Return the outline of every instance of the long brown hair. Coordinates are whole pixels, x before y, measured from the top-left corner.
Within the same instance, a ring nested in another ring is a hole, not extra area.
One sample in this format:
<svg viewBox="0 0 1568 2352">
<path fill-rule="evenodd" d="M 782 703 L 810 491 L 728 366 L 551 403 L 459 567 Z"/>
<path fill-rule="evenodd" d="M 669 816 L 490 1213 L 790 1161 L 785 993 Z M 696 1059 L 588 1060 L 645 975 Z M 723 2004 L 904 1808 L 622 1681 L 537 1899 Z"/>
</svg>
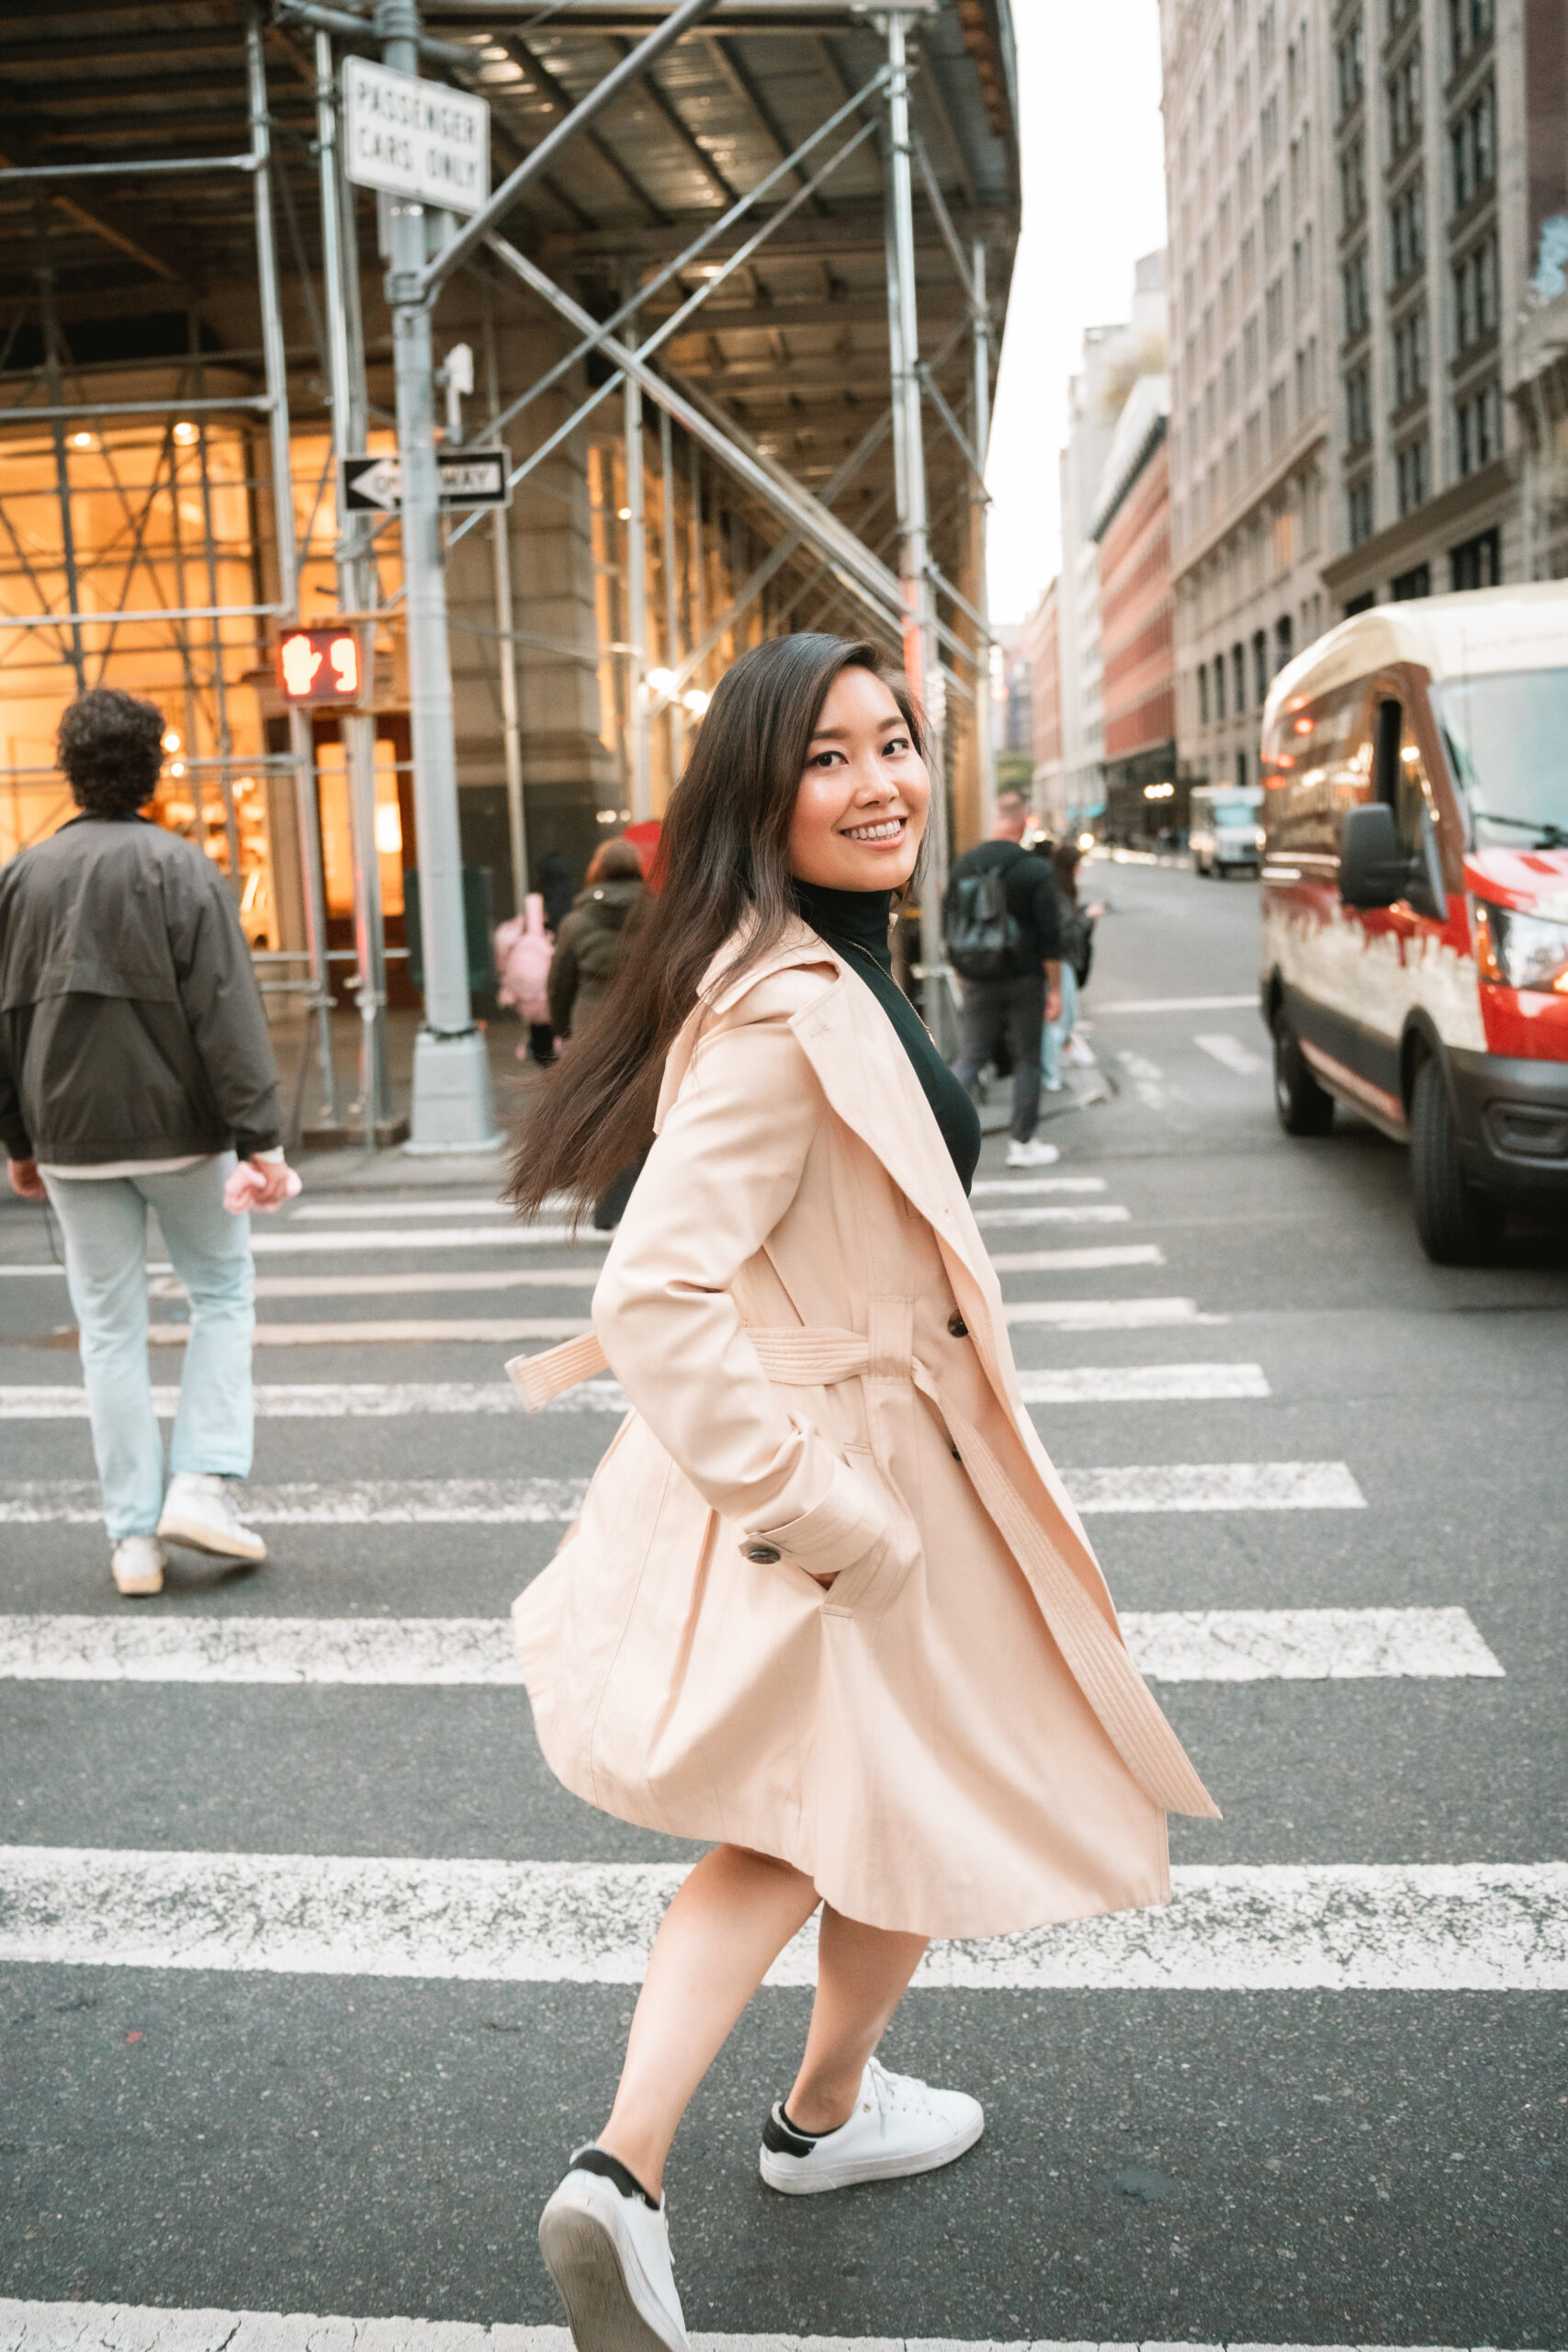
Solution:
<svg viewBox="0 0 1568 2352">
<path fill-rule="evenodd" d="M 783 934 L 793 911 L 787 847 L 792 816 L 814 731 L 833 680 L 847 668 L 863 668 L 888 684 L 918 752 L 924 752 L 919 717 L 906 686 L 874 643 L 803 632 L 767 641 L 743 654 L 721 678 L 665 814 L 654 884 L 627 917 L 625 951 L 592 1024 L 566 1048 L 539 1090 L 518 1140 L 506 1197 L 525 1215 L 533 1214 L 549 1193 L 566 1193 L 583 1205 L 597 1198 L 650 1141 L 665 1055 L 697 1001 L 702 978 L 725 942 L 743 928 L 745 940 L 723 976 L 731 979 L 761 960 Z"/>
</svg>

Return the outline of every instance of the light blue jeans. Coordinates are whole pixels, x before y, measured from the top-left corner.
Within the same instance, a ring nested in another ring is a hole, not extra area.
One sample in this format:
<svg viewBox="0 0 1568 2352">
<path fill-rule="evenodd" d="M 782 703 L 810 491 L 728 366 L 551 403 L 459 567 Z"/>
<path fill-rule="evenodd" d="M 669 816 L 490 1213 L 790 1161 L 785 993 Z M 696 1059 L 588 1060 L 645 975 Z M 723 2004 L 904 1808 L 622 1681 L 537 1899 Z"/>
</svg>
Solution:
<svg viewBox="0 0 1568 2352">
<path fill-rule="evenodd" d="M 45 1177 L 49 1196 L 63 1235 L 69 1295 L 77 1320 L 90 1426 L 109 1539 L 153 1534 L 165 1495 L 164 1449 L 153 1401 L 148 1354 L 148 1296 L 145 1260 L 148 1207 L 155 1210 L 171 1260 L 189 1295 L 190 1329 L 171 1445 L 171 1471 L 245 1476 L 251 1469 L 254 1414 L 251 1356 L 254 1325 L 254 1277 L 248 1216 L 231 1216 L 222 1205 L 223 1186 L 236 1161 L 231 1151 L 176 1172 L 94 1180 Z"/>
<path fill-rule="evenodd" d="M 1042 1063 L 1043 1083 L 1047 1091 L 1056 1091 L 1062 1086 L 1061 1052 L 1076 1023 L 1078 994 L 1076 971 L 1064 956 L 1060 967 L 1061 1010 L 1057 1020 L 1044 1023 L 1042 1045 Z"/>
</svg>

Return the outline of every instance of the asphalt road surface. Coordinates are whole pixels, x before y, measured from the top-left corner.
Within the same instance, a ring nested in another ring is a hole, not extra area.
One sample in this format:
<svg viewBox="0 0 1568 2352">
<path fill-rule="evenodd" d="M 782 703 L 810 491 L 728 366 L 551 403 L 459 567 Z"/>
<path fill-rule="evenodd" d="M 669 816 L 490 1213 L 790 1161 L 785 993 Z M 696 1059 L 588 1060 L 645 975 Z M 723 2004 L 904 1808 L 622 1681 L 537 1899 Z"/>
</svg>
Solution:
<svg viewBox="0 0 1568 2352">
<path fill-rule="evenodd" d="M 669 2176 L 677 2270 L 694 2332 L 982 2341 L 1522 2346 L 1568 2341 L 1564 1559 L 1568 1246 L 1547 1229 L 1517 1230 L 1495 1267 L 1435 1270 L 1414 1239 L 1402 1151 L 1347 1114 L 1318 1142 L 1279 1133 L 1255 998 L 1257 890 L 1141 865 L 1092 869 L 1111 900 L 1086 1009 L 1099 1061 L 1049 1106 L 1061 1163 L 1022 1189 L 988 1137 L 976 1197 L 1002 1276 L 1039 1428 L 1080 1498 L 1135 1648 L 1226 1817 L 1173 1824 L 1173 1910 L 935 1958 L 888 2036 L 888 2063 L 980 2095 L 988 2126 L 975 2154 L 929 2179 L 794 2204 L 757 2179 L 759 2125 L 790 2075 L 808 2003 L 798 1960 L 761 1994 L 694 2105 Z M 543 1770 L 500 1621 L 550 1553 L 615 1423 L 614 1392 L 525 1420 L 501 1394 L 502 1362 L 581 1323 L 601 1246 L 515 1234 L 480 1170 L 400 1164 L 347 1191 L 322 1160 L 288 1216 L 262 1221 L 257 1499 L 273 1553 L 260 1571 L 224 1573 L 179 1556 L 160 1600 L 123 1603 L 109 1585 L 65 1295 L 41 1212 L 9 1204 L 0 1227 L 0 2295 L 36 2301 L 556 2324 L 534 2222 L 570 2149 L 604 2120 L 648 1926 L 688 1849 L 591 1813 Z M 178 1379 L 180 1296 L 153 1271 L 157 1379 Z M 67 2341 L 8 2305 L 9 2342 Z"/>
</svg>

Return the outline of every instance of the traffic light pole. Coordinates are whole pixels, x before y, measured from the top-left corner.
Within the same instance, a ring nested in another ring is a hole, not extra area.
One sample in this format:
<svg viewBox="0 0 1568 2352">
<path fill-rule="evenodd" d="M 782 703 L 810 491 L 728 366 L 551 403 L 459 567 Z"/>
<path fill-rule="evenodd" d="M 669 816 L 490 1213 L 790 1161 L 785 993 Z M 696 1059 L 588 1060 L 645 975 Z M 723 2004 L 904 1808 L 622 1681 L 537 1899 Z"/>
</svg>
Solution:
<svg viewBox="0 0 1568 2352">
<path fill-rule="evenodd" d="M 390 250 L 387 288 L 392 317 L 408 661 L 425 1019 L 415 1041 L 409 1151 L 497 1150 L 504 1140 L 495 1126 L 484 1038 L 474 1023 L 468 989 L 452 695 L 443 555 L 440 544 L 431 308 L 423 282 L 426 266 L 426 215 L 420 204 L 395 198 L 389 205 Z M 413 76 L 419 69 L 417 0 L 378 0 L 375 21 L 388 67 Z"/>
</svg>

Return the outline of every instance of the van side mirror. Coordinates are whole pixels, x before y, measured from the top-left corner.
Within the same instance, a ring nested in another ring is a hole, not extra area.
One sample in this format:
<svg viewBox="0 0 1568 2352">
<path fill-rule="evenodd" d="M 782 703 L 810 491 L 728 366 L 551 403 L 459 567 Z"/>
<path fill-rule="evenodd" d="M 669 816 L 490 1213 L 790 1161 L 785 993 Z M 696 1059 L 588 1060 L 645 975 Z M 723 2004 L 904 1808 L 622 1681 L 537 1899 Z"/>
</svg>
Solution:
<svg viewBox="0 0 1568 2352">
<path fill-rule="evenodd" d="M 1344 815 L 1339 869 L 1339 888 L 1342 904 L 1361 908 L 1384 908 L 1406 896 L 1411 880 L 1410 861 L 1400 844 L 1393 810 L 1384 802 L 1375 801 L 1350 808 Z"/>
</svg>

